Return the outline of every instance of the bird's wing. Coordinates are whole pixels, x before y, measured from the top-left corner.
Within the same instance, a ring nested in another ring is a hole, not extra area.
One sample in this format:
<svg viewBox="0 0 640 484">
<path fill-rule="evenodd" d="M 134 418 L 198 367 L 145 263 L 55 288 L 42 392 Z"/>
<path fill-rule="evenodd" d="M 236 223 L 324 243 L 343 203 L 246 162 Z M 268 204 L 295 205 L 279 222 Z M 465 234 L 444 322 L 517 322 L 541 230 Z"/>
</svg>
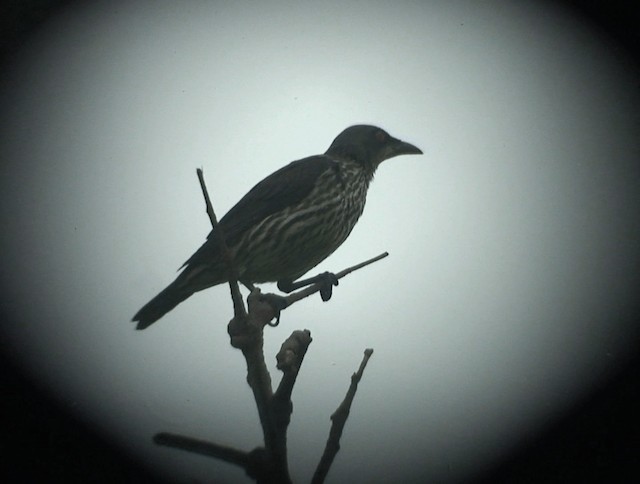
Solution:
<svg viewBox="0 0 640 484">
<path fill-rule="evenodd" d="M 321 173 L 335 165 L 335 161 L 325 155 L 317 155 L 292 162 L 268 176 L 256 185 L 220 220 L 219 224 L 223 230 L 226 241 L 230 245 L 235 244 L 247 230 L 270 215 L 297 203 L 304 199 L 311 191 Z M 206 255 L 218 250 L 217 232 L 214 228 L 209 234 L 204 245 L 186 261 L 183 267 L 199 261 L 203 261 L 210 256 Z"/>
<path fill-rule="evenodd" d="M 220 223 L 228 243 L 232 244 L 248 229 L 267 217 L 301 201 L 310 193 L 321 173 L 336 163 L 324 154 L 295 161 L 278 170 L 257 184 L 221 219 Z M 208 235 L 210 239 L 214 231 Z"/>
</svg>

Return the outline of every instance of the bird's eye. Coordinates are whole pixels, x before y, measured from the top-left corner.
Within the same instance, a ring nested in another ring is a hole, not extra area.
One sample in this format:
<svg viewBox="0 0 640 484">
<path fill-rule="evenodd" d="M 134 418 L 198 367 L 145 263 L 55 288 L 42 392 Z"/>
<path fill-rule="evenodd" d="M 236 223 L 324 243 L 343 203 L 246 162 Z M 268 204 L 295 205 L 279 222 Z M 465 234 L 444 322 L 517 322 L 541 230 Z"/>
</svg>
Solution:
<svg viewBox="0 0 640 484">
<path fill-rule="evenodd" d="M 376 140 L 382 143 L 383 141 L 384 143 L 387 139 L 387 133 L 386 133 L 383 131 L 377 131 L 375 134 Z"/>
</svg>

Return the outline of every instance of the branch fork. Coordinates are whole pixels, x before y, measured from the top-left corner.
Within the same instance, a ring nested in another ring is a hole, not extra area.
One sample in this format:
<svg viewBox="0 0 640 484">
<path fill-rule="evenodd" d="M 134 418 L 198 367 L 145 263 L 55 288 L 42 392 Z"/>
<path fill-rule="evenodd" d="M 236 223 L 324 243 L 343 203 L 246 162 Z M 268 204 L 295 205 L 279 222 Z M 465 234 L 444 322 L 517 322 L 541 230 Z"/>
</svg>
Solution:
<svg viewBox="0 0 640 484">
<path fill-rule="evenodd" d="M 247 381 L 254 395 L 264 436 L 264 444 L 248 452 L 210 442 L 165 432 L 156 434 L 153 439 L 156 444 L 216 458 L 242 467 L 249 477 L 262 484 L 281 483 L 290 483 L 287 458 L 287 431 L 293 407 L 291 400 L 294 385 L 312 338 L 308 330 L 296 330 L 285 340 L 276 356 L 277 367 L 283 374 L 277 389 L 273 392 L 270 375 L 265 362 L 263 348 L 264 330 L 283 308 L 275 308 L 267 296 L 274 296 L 283 301 L 285 308 L 323 289 L 323 284 L 316 283 L 283 297 L 272 295 L 262 295 L 259 289 L 253 288 L 247 299 L 247 312 L 238 284 L 238 275 L 233 263 L 233 259 L 215 215 L 204 180 L 202 169 L 198 169 L 197 174 L 206 204 L 206 211 L 213 227 L 219 231 L 220 247 L 230 275 L 229 285 L 234 309 L 234 316 L 228 324 L 228 332 L 232 346 L 242 351 L 247 364 Z M 339 448 L 339 442 L 360 380 L 373 350 L 368 348 L 357 372 L 352 375 L 351 382 L 345 398 L 331 417 L 332 425 L 325 449 L 313 477 L 312 483 L 323 483 Z M 355 271 L 389 255 L 385 252 L 373 258 L 345 269 L 335 275 L 338 280 Z"/>
</svg>

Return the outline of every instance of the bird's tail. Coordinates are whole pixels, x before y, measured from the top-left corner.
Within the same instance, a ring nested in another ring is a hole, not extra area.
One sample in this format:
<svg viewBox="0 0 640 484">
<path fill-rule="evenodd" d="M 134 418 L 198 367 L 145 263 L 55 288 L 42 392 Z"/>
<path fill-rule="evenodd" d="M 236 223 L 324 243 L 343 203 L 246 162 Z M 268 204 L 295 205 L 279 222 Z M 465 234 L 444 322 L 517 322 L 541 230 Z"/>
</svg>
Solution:
<svg viewBox="0 0 640 484">
<path fill-rule="evenodd" d="M 154 323 L 194 293 L 222 283 L 227 280 L 224 274 L 216 264 L 206 264 L 192 257 L 185 264 L 184 270 L 179 274 L 177 278 L 150 301 L 133 317 L 132 321 L 138 321 L 137 329 L 145 329 Z"/>
<path fill-rule="evenodd" d="M 217 254 L 217 244 L 211 245 L 210 239 L 181 267 L 182 271 L 174 281 L 137 312 L 131 321 L 138 322 L 136 329 L 141 330 L 148 327 L 189 297 L 196 292 L 222 283 L 228 280 L 222 265 L 222 260 Z"/>
<path fill-rule="evenodd" d="M 192 295 L 195 291 L 180 283 L 180 277 L 163 290 L 137 312 L 131 321 L 137 322 L 136 330 L 141 330 L 146 328 L 158 320 L 168 312 Z"/>
<path fill-rule="evenodd" d="M 211 266 L 203 264 L 191 263 L 178 275 L 175 281 L 170 284 L 136 313 L 132 320 L 138 322 L 136 329 L 140 330 L 148 327 L 189 297 L 196 292 L 216 285 L 225 281 L 224 277 L 219 275 L 220 272 L 216 266 Z"/>
</svg>

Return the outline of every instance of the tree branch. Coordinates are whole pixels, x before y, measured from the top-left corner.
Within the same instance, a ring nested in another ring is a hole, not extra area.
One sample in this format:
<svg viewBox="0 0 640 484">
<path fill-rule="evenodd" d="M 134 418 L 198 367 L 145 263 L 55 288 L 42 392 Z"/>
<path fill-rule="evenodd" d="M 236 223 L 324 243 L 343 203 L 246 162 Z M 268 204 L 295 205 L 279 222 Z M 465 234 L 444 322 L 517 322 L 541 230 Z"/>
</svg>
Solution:
<svg viewBox="0 0 640 484">
<path fill-rule="evenodd" d="M 169 447 L 180 449 L 185 451 L 219 459 L 242 467 L 247 465 L 249 458 L 249 453 L 234 448 L 175 434 L 167 433 L 159 433 L 154 436 L 154 442 L 159 445 Z"/>
<path fill-rule="evenodd" d="M 290 294 L 283 298 L 287 307 L 300 300 L 310 296 L 320 291 L 323 285 L 319 283 L 315 283 L 305 288 Z M 384 252 L 376 256 L 367 260 L 347 268 L 335 274 L 335 275 L 338 280 L 353 272 L 380 260 L 388 256 L 389 252 Z"/>
<path fill-rule="evenodd" d="M 170 433 L 158 433 L 154 438 L 154 443 L 216 458 L 243 467 L 249 476 L 263 484 L 272 483 L 285 484 L 291 482 L 288 469 L 286 437 L 292 411 L 291 395 L 306 352 L 312 341 L 309 330 L 295 331 L 283 344 L 277 355 L 277 368 L 284 373 L 275 394 L 272 389 L 270 376 L 264 358 L 264 328 L 278 314 L 278 309 L 273 307 L 256 287 L 247 298 L 248 313 L 238 286 L 238 274 L 233 261 L 233 256 L 226 243 L 222 227 L 218 224 L 205 183 L 202 169 L 198 169 L 197 174 L 206 204 L 206 211 L 219 242 L 222 255 L 225 260 L 229 276 L 229 284 L 234 307 L 234 316 L 227 326 L 232 346 L 241 350 L 247 364 L 247 381 L 253 393 L 263 431 L 264 447 L 258 447 L 250 452 L 241 451 L 233 448 Z M 357 373 L 353 375 L 351 385 L 344 400 L 331 418 L 333 422 L 325 451 L 314 476 L 314 483 L 323 481 L 339 448 L 339 442 L 359 380 L 373 350 L 366 350 L 364 359 Z M 321 290 L 323 284 L 314 284 L 280 299 L 286 307 Z M 335 278 L 339 279 L 354 271 L 388 256 L 387 252 L 337 273 Z"/>
<path fill-rule="evenodd" d="M 352 375 L 351 379 L 351 383 L 344 399 L 338 407 L 331 417 L 332 423 L 329 436 L 322 456 L 312 479 L 312 484 L 319 484 L 324 482 L 334 459 L 340 448 L 340 440 L 359 383 L 369 359 L 373 353 L 373 349 L 366 349 L 364 352 L 364 357 L 357 372 Z"/>
<path fill-rule="evenodd" d="M 286 420 L 287 426 L 291 411 L 291 407 L 289 404 L 294 385 L 300 368 L 308 347 L 312 341 L 309 330 L 296 330 L 291 335 L 282 345 L 276 357 L 277 363 L 277 368 L 283 372 L 283 376 L 277 390 L 274 395 L 274 404 L 279 406 L 278 410 L 282 413 L 288 411 L 287 415 L 277 419 L 278 421 L 282 421 Z"/>
<path fill-rule="evenodd" d="M 265 475 L 264 469 L 267 467 L 264 447 L 258 447 L 249 452 L 241 451 L 234 448 L 175 434 L 167 433 L 159 433 L 154 436 L 154 442 L 159 445 L 182 450 L 193 453 L 215 458 L 238 466 L 244 469 L 248 476 L 260 482 L 266 482 L 261 477 Z"/>
<path fill-rule="evenodd" d="M 215 228 L 218 239 L 221 252 L 226 265 L 229 276 L 229 284 L 234 310 L 235 317 L 242 316 L 246 316 L 246 312 L 242 296 L 239 289 L 238 282 L 238 277 L 233 258 L 226 241 L 222 227 L 219 225 L 208 193 L 202 169 L 198 167 L 197 172 L 198 178 L 205 201 L 206 207 L 206 211 L 209 217 L 213 230 Z"/>
</svg>

